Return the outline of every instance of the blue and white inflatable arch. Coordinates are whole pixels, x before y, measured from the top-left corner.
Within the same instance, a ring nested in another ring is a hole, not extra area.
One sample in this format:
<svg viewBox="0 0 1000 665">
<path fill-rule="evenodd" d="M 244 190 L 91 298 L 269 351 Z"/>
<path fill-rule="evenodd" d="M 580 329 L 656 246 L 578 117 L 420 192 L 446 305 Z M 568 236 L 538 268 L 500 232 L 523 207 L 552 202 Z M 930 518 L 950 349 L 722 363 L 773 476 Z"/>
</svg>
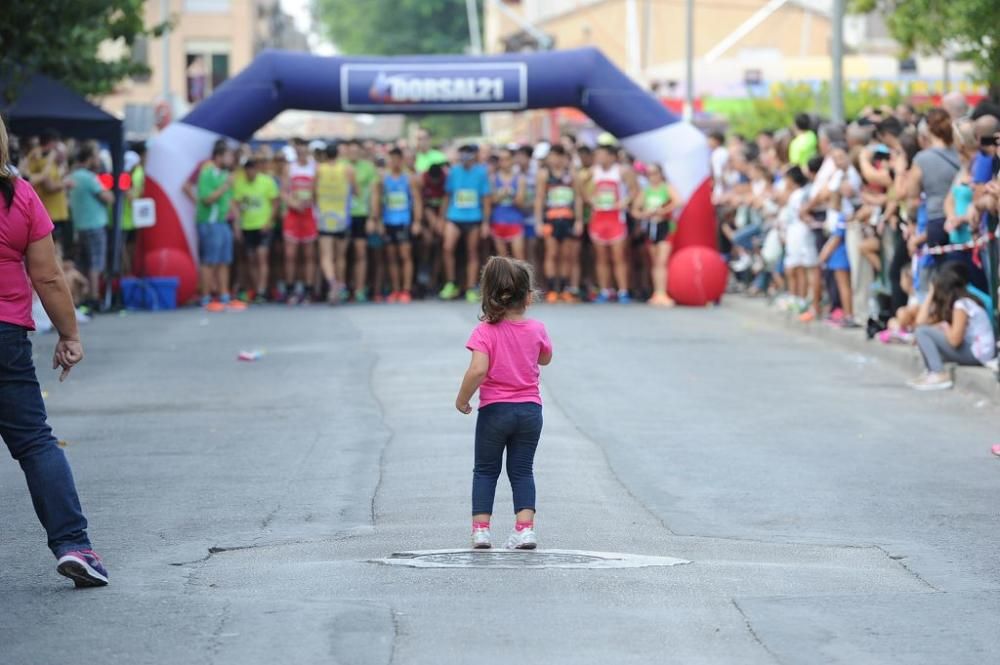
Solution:
<svg viewBox="0 0 1000 665">
<path fill-rule="evenodd" d="M 148 146 L 147 193 L 157 201 L 157 225 L 142 232 L 140 260 L 148 274 L 171 274 L 181 276 L 180 300 L 188 300 L 195 291 L 197 258 L 193 203 L 182 194 L 182 187 L 219 136 L 244 141 L 281 111 L 289 109 L 375 113 L 481 112 L 575 106 L 620 140 L 628 151 L 646 163 L 659 163 L 686 201 L 674 246 L 679 249 L 689 246 L 716 247 L 716 230 L 712 205 L 708 143 L 702 133 L 673 114 L 614 66 L 599 50 L 586 49 L 492 56 L 322 57 L 293 52 L 269 51 L 258 56 L 250 66 L 221 87 L 183 119 L 168 126 Z"/>
</svg>

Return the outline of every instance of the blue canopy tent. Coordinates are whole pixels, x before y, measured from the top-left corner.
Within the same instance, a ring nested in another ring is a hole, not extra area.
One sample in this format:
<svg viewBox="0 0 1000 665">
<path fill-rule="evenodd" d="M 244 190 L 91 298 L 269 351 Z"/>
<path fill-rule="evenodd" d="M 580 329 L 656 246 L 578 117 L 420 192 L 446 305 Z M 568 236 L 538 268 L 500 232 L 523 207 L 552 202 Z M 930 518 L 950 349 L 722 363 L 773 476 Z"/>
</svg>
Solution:
<svg viewBox="0 0 1000 665">
<path fill-rule="evenodd" d="M 124 166 L 124 138 L 122 121 L 98 107 L 64 85 L 44 75 L 29 76 L 21 82 L 8 75 L 0 75 L 0 113 L 4 118 L 10 132 L 20 137 L 37 135 L 48 129 L 53 129 L 66 137 L 98 140 L 108 146 L 112 159 L 114 204 L 112 220 L 111 275 L 117 277 L 120 271 L 122 194 L 119 188 L 119 176 Z M 110 305 L 110 279 L 105 294 L 105 303 Z"/>
</svg>

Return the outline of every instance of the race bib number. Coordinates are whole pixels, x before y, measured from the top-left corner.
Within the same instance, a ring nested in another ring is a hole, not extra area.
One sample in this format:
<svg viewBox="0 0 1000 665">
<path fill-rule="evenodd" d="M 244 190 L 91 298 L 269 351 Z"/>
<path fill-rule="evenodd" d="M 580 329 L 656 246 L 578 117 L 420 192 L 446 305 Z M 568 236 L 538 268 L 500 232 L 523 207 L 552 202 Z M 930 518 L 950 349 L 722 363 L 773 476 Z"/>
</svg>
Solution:
<svg viewBox="0 0 1000 665">
<path fill-rule="evenodd" d="M 263 209 L 264 202 L 261 198 L 254 196 L 248 196 L 243 199 L 241 208 L 245 212 L 256 212 Z"/>
<path fill-rule="evenodd" d="M 398 191 L 388 192 L 387 199 L 387 209 L 394 211 L 400 211 L 407 210 L 409 200 L 407 194 L 404 192 Z"/>
<path fill-rule="evenodd" d="M 647 211 L 652 212 L 663 206 L 667 203 L 667 196 L 662 193 L 656 193 L 652 194 L 649 194 L 646 199 L 646 205 Z"/>
<path fill-rule="evenodd" d="M 549 207 L 568 207 L 572 205 L 574 200 L 574 191 L 571 187 L 563 186 L 557 186 L 549 189 L 547 195 L 547 203 Z"/>
<path fill-rule="evenodd" d="M 615 210 L 618 206 L 618 195 L 617 188 L 610 186 L 599 186 L 595 196 L 595 208 L 602 211 Z"/>
<path fill-rule="evenodd" d="M 464 189 L 456 190 L 454 201 L 457 208 L 468 209 L 479 208 L 479 194 L 476 190 Z"/>
</svg>

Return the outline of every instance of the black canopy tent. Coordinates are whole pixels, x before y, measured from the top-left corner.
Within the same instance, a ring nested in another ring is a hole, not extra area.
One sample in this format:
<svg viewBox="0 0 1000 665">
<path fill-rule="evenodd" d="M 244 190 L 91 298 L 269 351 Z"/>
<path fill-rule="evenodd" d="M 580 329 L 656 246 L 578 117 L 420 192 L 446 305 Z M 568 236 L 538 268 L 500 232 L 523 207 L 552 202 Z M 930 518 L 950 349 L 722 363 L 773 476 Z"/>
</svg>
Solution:
<svg viewBox="0 0 1000 665">
<path fill-rule="evenodd" d="M 0 109 L 10 132 L 22 138 L 39 134 L 48 129 L 54 129 L 63 136 L 81 139 L 95 139 L 108 145 L 112 159 L 114 204 L 112 217 L 111 274 L 117 276 L 120 269 L 122 194 L 119 188 L 119 177 L 124 167 L 124 145 L 123 122 L 57 81 L 43 75 L 30 76 L 18 82 L 15 95 L 9 96 L 8 87 L 12 82 L 11 77 L 0 75 Z M 104 297 L 106 304 L 110 304 L 110 279 Z"/>
</svg>

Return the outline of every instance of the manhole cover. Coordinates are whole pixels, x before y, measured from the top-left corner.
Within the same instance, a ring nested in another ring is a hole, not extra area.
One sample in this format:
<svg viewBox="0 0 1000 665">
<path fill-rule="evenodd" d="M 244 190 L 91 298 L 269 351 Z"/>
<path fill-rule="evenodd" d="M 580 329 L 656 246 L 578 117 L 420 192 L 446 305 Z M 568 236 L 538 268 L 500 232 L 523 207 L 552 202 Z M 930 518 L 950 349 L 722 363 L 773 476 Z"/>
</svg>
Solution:
<svg viewBox="0 0 1000 665">
<path fill-rule="evenodd" d="M 691 563 L 686 560 L 675 558 L 613 553 L 560 550 L 517 551 L 496 549 L 490 550 L 463 550 L 430 550 L 395 553 L 386 558 L 373 560 L 378 563 L 419 568 L 586 568 L 590 569 L 631 568 L 654 566 L 669 566 Z"/>
</svg>

